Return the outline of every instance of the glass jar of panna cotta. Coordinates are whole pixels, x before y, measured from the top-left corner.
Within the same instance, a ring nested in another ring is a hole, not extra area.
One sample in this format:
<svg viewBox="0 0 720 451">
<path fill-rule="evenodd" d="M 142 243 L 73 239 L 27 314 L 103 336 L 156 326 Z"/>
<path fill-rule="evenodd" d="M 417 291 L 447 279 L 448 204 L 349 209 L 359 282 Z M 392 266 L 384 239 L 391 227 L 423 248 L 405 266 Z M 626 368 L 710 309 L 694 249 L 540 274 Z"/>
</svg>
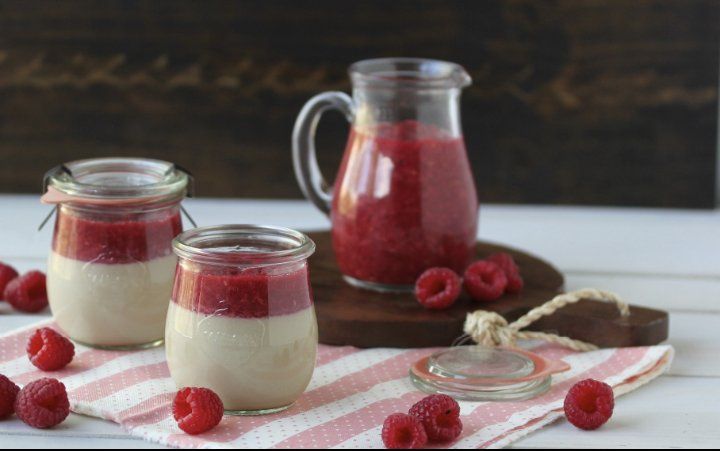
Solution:
<svg viewBox="0 0 720 451">
<path fill-rule="evenodd" d="M 50 306 L 55 320 L 63 331 L 75 341 L 88 346 L 109 349 L 133 349 L 160 345 L 164 338 L 164 328 L 177 259 L 172 250 L 172 241 L 182 230 L 180 202 L 186 197 L 190 176 L 171 163 L 155 160 L 131 158 L 104 158 L 71 162 L 49 171 L 46 177 L 46 191 L 43 202 L 57 205 L 56 223 L 48 265 L 47 286 Z"/>
<path fill-rule="evenodd" d="M 285 228 L 242 225 L 201 228 L 185 232 L 174 241 L 174 248 L 179 260 L 166 327 L 166 354 L 171 375 L 178 388 L 193 386 L 210 388 L 220 396 L 228 414 L 253 415 L 278 412 L 287 408 L 297 400 L 308 386 L 315 367 L 318 339 L 317 323 L 313 303 L 307 259 L 315 250 L 315 244 L 304 234 Z"/>
</svg>

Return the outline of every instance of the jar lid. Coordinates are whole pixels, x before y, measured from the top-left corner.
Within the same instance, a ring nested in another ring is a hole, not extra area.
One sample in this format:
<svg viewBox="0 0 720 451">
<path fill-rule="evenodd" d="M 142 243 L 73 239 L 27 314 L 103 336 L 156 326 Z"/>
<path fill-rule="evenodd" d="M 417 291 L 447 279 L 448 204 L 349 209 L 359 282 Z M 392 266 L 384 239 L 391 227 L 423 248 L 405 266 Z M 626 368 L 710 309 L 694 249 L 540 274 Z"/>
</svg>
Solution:
<svg viewBox="0 0 720 451">
<path fill-rule="evenodd" d="M 567 371 L 570 367 L 565 362 L 549 360 L 527 351 L 513 348 L 489 348 L 475 345 L 454 347 L 438 352 L 417 362 L 410 370 L 410 377 L 414 385 L 424 392 L 446 394 L 462 400 L 477 401 L 502 401 L 530 399 L 546 392 L 550 387 L 552 374 Z"/>
<path fill-rule="evenodd" d="M 46 173 L 43 186 L 43 203 L 73 202 L 100 203 L 153 202 L 181 198 L 187 195 L 192 196 L 192 177 L 187 171 L 172 163 L 158 160 L 139 158 L 100 158 L 74 161 L 55 167 Z"/>
</svg>

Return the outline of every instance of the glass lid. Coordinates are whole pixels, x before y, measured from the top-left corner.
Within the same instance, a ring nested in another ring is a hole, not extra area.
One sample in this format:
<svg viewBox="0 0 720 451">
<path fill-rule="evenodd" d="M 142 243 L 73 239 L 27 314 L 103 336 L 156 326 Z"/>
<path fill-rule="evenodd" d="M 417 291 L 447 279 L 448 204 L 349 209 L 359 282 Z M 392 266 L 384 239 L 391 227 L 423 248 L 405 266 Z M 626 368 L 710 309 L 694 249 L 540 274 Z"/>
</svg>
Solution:
<svg viewBox="0 0 720 451">
<path fill-rule="evenodd" d="M 427 393 L 447 394 L 461 400 L 476 401 L 505 401 L 530 399 L 546 392 L 551 387 L 551 375 L 569 369 L 568 365 L 561 361 L 551 361 L 525 350 L 513 348 L 490 348 L 474 345 L 447 348 L 417 362 L 410 369 L 410 379 L 416 387 Z"/>
<path fill-rule="evenodd" d="M 192 178 L 187 171 L 172 163 L 144 158 L 100 158 L 96 159 L 80 160 L 63 164 L 47 172 L 44 181 L 44 191 L 51 188 L 67 196 L 89 199 L 155 199 L 165 197 L 184 196 L 188 190 L 192 196 Z"/>
<path fill-rule="evenodd" d="M 431 356 L 428 362 L 428 370 L 432 373 L 441 376 L 462 379 L 475 378 L 515 379 L 531 375 L 535 368 L 534 362 L 525 355 L 501 349 L 476 346 L 461 346 L 439 352 Z"/>
</svg>

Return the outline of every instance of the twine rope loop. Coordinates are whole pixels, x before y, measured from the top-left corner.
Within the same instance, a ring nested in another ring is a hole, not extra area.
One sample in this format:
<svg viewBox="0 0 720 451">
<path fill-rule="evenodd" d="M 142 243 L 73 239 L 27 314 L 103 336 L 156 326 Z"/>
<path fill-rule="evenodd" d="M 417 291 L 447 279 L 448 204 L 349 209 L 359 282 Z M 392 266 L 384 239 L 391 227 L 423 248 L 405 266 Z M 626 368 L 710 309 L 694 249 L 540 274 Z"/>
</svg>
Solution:
<svg viewBox="0 0 720 451">
<path fill-rule="evenodd" d="M 618 308 L 622 318 L 630 316 L 630 308 L 628 304 L 615 294 L 607 291 L 587 288 L 559 295 L 542 305 L 532 310 L 514 322 L 509 324 L 501 315 L 493 312 L 478 310 L 467 315 L 464 327 L 464 333 L 477 344 L 489 347 L 502 346 L 514 347 L 518 340 L 541 340 L 560 345 L 581 352 L 585 352 L 599 349 L 596 345 L 549 333 L 526 331 L 522 330 L 543 317 L 551 315 L 560 309 L 584 299 L 614 303 Z"/>
</svg>

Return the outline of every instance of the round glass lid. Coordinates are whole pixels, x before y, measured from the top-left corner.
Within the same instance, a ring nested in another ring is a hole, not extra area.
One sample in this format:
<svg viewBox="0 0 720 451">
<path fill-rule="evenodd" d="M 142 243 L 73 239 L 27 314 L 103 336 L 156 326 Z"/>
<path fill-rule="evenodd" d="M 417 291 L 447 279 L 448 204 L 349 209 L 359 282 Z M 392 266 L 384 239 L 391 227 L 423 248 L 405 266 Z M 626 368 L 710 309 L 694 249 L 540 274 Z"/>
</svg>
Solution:
<svg viewBox="0 0 720 451">
<path fill-rule="evenodd" d="M 440 351 L 415 363 L 410 370 L 410 378 L 414 385 L 424 392 L 446 394 L 462 400 L 477 401 L 504 401 L 529 399 L 545 393 L 551 387 L 551 375 L 569 369 L 568 365 L 561 361 L 551 361 L 540 356 L 524 350 L 513 348 L 493 348 L 471 345 L 454 347 Z"/>
<path fill-rule="evenodd" d="M 135 199 L 184 196 L 188 188 L 192 191 L 192 178 L 189 173 L 173 163 L 143 158 L 99 158 L 69 162 L 52 169 L 45 174 L 44 189 L 52 188 L 63 194 L 77 198 L 104 199 Z"/>
<path fill-rule="evenodd" d="M 531 375 L 535 368 L 534 362 L 525 355 L 498 348 L 488 348 L 477 346 L 460 346 L 436 353 L 429 358 L 427 367 L 431 373 L 441 376 L 460 379 L 477 378 L 515 379 Z"/>
</svg>

